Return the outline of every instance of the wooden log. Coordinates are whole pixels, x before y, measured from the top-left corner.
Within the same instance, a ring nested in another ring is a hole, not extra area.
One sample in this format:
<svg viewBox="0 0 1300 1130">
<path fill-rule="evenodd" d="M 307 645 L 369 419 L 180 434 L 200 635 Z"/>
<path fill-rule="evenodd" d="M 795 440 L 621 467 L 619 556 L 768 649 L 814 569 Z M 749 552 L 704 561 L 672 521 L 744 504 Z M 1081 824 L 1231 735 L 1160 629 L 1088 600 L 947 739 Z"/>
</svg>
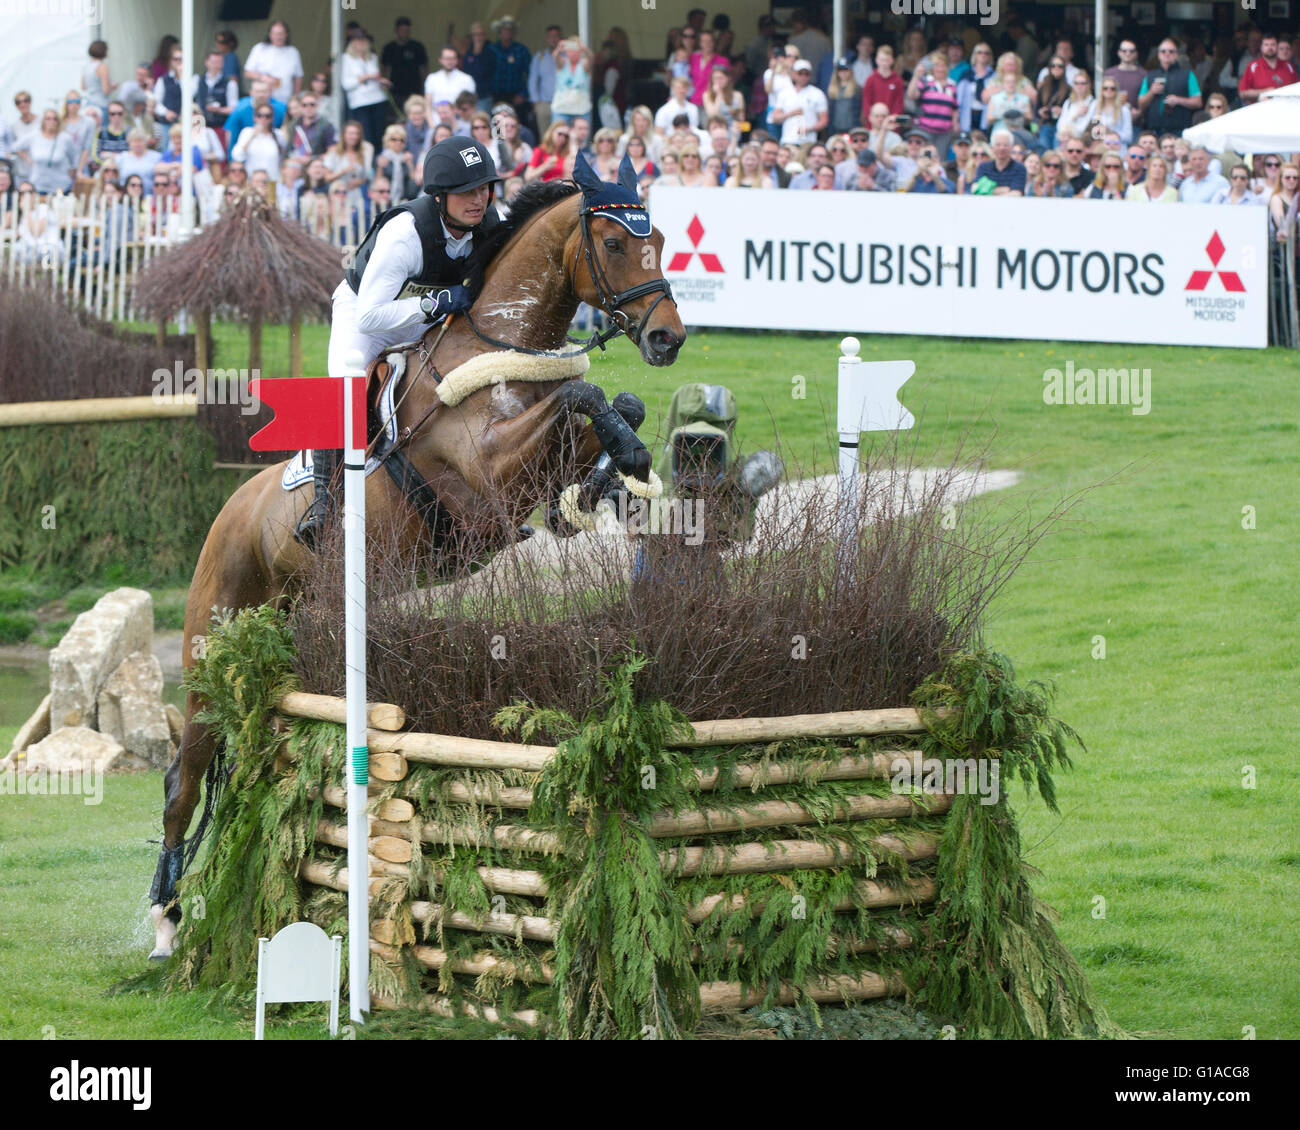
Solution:
<svg viewBox="0 0 1300 1130">
<path fill-rule="evenodd" d="M 10 754 L 11 758 L 24 751 L 31 745 L 42 740 L 50 734 L 50 710 L 52 695 L 48 693 L 42 700 L 35 711 L 20 727 L 12 740 Z"/>
<path fill-rule="evenodd" d="M 816 714 L 719 720 L 692 723 L 693 736 L 667 743 L 676 748 L 768 742 L 796 738 L 815 738 L 854 737 L 884 734 L 906 734 L 926 731 L 918 712 L 911 707 Z"/>
<path fill-rule="evenodd" d="M 368 848 L 371 854 L 380 859 L 392 863 L 409 863 L 413 856 L 413 849 L 409 840 L 392 836 L 372 836 L 368 842 Z"/>
<path fill-rule="evenodd" d="M 889 927 L 884 931 L 889 943 L 882 947 L 879 942 L 870 939 L 859 941 L 846 939 L 840 935 L 834 934 L 830 936 L 830 954 L 834 955 L 843 952 L 857 954 L 912 948 L 914 941 L 909 933 L 896 927 Z M 737 957 L 743 957 L 746 946 L 732 938 L 727 945 L 728 954 Z M 703 958 L 702 947 L 695 945 L 691 947 L 690 960 L 698 964 Z"/>
<path fill-rule="evenodd" d="M 206 373 L 210 366 L 211 318 L 210 311 L 206 310 L 194 311 L 193 317 L 195 338 L 195 364 L 197 369 Z"/>
<path fill-rule="evenodd" d="M 669 850 L 660 854 L 661 866 L 676 875 L 691 877 L 702 873 L 717 874 L 762 873 L 847 865 L 855 860 L 853 845 L 843 840 L 826 843 L 796 840 L 780 840 L 767 843 L 751 843 L 722 847 L 687 847 Z M 910 845 L 887 833 L 868 842 L 879 851 L 894 853 L 909 862 L 930 857 L 937 853 L 937 838 L 927 835 L 919 837 Z"/>
<path fill-rule="evenodd" d="M 289 361 L 290 377 L 297 378 L 302 376 L 302 347 L 301 316 L 296 314 L 291 317 L 288 328 L 289 336 Z"/>
<path fill-rule="evenodd" d="M 250 314 L 248 326 L 249 348 L 249 361 L 248 365 L 250 372 L 261 372 L 262 366 L 262 352 L 263 322 L 261 312 L 254 309 Z"/>
<path fill-rule="evenodd" d="M 476 976 L 495 973 L 504 973 L 518 979 L 551 984 L 554 978 L 554 968 L 543 963 L 539 973 L 535 973 L 522 963 L 500 958 L 488 951 L 477 951 L 468 959 L 452 959 L 444 950 L 431 946 L 419 944 L 407 947 L 393 947 L 372 938 L 370 942 L 371 952 L 391 962 L 399 961 L 401 953 L 409 952 L 427 968 L 438 970 L 448 963 L 454 973 Z"/>
<path fill-rule="evenodd" d="M 472 830 L 452 827 L 434 821 L 424 821 L 420 829 L 420 839 L 433 844 L 453 844 L 459 846 L 485 846 L 485 840 L 494 846 L 505 849 L 536 852 L 543 854 L 557 854 L 560 849 L 560 839 L 555 833 L 536 830 L 516 825 L 499 825 L 489 829 L 486 838 Z M 403 835 L 403 826 L 376 819 L 372 825 L 372 832 L 381 835 Z"/>
<path fill-rule="evenodd" d="M 544 897 L 549 890 L 542 874 L 536 871 L 480 866 L 476 869 L 488 890 L 499 893 L 538 897 Z M 329 875 L 330 866 L 317 861 L 300 865 L 300 873 L 312 883 L 342 891 L 348 890 L 346 870 L 334 878 Z M 370 857 L 371 874 L 409 879 L 409 866 L 402 864 L 390 863 Z M 334 827 L 327 827 L 326 835 L 318 826 L 316 841 L 346 849 L 346 834 L 340 837 Z M 433 875 L 436 882 L 442 882 L 442 872 L 435 867 Z M 302 870 L 311 867 L 310 872 Z"/>
<path fill-rule="evenodd" d="M 370 734 L 368 740 L 371 751 L 398 751 L 410 761 L 432 764 L 478 768 L 541 771 L 555 755 L 555 747 L 508 743 L 412 732 L 396 734 Z"/>
<path fill-rule="evenodd" d="M 476 1006 L 463 1002 L 458 1009 L 448 998 L 435 994 L 426 994 L 416 1006 L 417 1010 L 448 1018 L 467 1015 L 492 1023 L 500 1023 L 503 1018 L 501 1013 L 489 1006 Z M 540 1013 L 536 1010 L 521 1010 L 509 1014 L 510 1018 L 532 1027 L 536 1026 L 540 1021 Z M 373 1007 L 378 1009 L 393 1010 L 404 1007 L 390 999 L 377 994 L 371 997 Z"/>
<path fill-rule="evenodd" d="M 302 880 L 316 886 L 346 892 L 348 888 L 348 876 L 345 868 L 337 876 L 333 875 L 331 865 L 318 860 L 301 862 L 299 866 L 299 875 Z M 371 877 L 369 884 L 369 893 L 372 898 L 379 896 L 386 884 L 385 877 Z"/>
<path fill-rule="evenodd" d="M 926 875 L 905 880 L 895 880 L 888 884 L 867 880 L 858 881 L 855 885 L 858 901 L 849 897 L 835 904 L 834 911 L 849 911 L 859 905 L 872 909 L 893 906 L 914 905 L 932 902 L 937 894 L 934 880 Z M 727 901 L 729 913 L 745 907 L 754 915 L 761 913 L 765 904 L 761 902 L 751 902 L 741 893 L 729 897 L 720 893 L 705 898 L 688 909 L 687 918 L 691 923 L 700 923 L 710 916 L 719 903 Z"/>
<path fill-rule="evenodd" d="M 756 803 L 738 810 L 712 809 L 657 814 L 651 821 L 649 835 L 656 838 L 712 834 L 757 828 L 821 823 L 820 815 L 800 804 L 776 800 Z M 850 796 L 835 805 L 835 819 L 840 820 L 903 818 L 946 812 L 951 806 L 951 797 L 945 794 L 932 794 L 927 807 L 911 796 L 901 795 L 884 797 L 867 795 Z"/>
<path fill-rule="evenodd" d="M 346 700 L 337 697 L 299 692 L 290 692 L 281 699 L 276 708 L 281 713 L 295 717 L 346 724 Z M 395 704 L 375 702 L 367 704 L 367 725 L 372 728 L 385 731 L 398 731 L 406 724 L 406 718 L 403 710 Z"/>
<path fill-rule="evenodd" d="M 554 942 L 556 935 L 555 924 L 544 916 L 517 915 L 505 913 L 488 915 L 480 920 L 461 912 L 449 911 L 437 904 L 417 900 L 411 903 L 410 912 L 413 920 L 421 922 L 441 918 L 444 925 L 456 929 L 497 934 L 545 942 Z"/>
<path fill-rule="evenodd" d="M 736 788 L 751 787 L 757 782 L 759 787 L 792 783 L 805 780 L 829 781 L 836 780 L 888 779 L 894 775 L 896 762 L 905 761 L 915 772 L 923 754 L 918 750 L 897 750 L 864 755 L 847 755 L 833 761 L 818 761 L 803 765 L 769 764 L 737 764 L 729 777 L 729 783 Z M 721 772 L 717 770 L 696 772 L 697 786 L 701 791 L 714 791 L 721 783 Z"/>
<path fill-rule="evenodd" d="M 125 421 L 141 419 L 192 418 L 197 415 L 197 393 L 186 393 L 175 396 L 140 396 L 93 398 L 0 404 L 0 427 Z"/>
<path fill-rule="evenodd" d="M 838 1003 L 845 999 L 875 999 L 903 995 L 907 987 L 896 974 L 887 978 L 873 972 L 864 972 L 857 975 L 844 975 L 830 976 L 804 986 L 803 994 L 820 1003 Z M 700 986 L 701 1007 L 704 1012 L 730 1011 L 753 1006 L 764 1000 L 765 992 L 760 989 L 745 990 L 738 982 L 707 982 Z M 792 1004 L 798 998 L 793 986 L 784 985 L 778 990 L 777 1003 Z"/>
<path fill-rule="evenodd" d="M 371 809 L 374 815 L 391 823 L 409 822 L 415 815 L 414 805 L 409 801 L 402 798 L 392 797 L 380 801 Z M 324 802 L 329 806 L 345 810 L 347 806 L 347 797 L 346 790 L 339 786 L 329 785 L 320 790 Z M 381 791 L 384 785 L 372 782 L 367 791 L 372 795 Z"/>
<path fill-rule="evenodd" d="M 915 777 L 923 754 L 917 750 L 899 750 L 866 755 L 848 755 L 834 761 L 823 761 L 804 766 L 774 764 L 764 767 L 756 765 L 737 765 L 729 781 L 736 788 L 750 787 L 758 779 L 759 787 L 784 784 L 806 780 L 863 780 L 893 777 L 900 759 L 910 766 Z M 459 782 L 446 782 L 441 796 L 452 803 L 471 803 L 505 808 L 527 810 L 532 805 L 532 789 L 517 787 L 490 788 L 483 786 L 469 786 Z M 720 783 L 720 771 L 697 771 L 695 787 L 703 791 L 714 791 Z"/>
</svg>

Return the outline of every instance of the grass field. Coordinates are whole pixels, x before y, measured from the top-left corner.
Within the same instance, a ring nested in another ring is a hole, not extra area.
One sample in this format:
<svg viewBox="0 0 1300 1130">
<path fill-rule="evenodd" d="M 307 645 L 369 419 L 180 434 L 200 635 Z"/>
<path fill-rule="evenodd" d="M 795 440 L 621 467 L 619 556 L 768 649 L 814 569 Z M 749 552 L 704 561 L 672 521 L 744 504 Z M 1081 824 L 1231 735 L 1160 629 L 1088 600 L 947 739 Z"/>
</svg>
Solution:
<svg viewBox="0 0 1300 1130">
<path fill-rule="evenodd" d="M 1294 674 L 1300 644 L 1294 491 L 1300 401 L 1293 353 L 890 337 L 864 340 L 864 359 L 912 358 L 918 367 L 902 398 L 920 419 L 914 438 L 920 460 L 946 460 L 960 438 L 991 445 L 990 466 L 1021 471 L 1020 494 L 1039 509 L 1068 492 L 1106 481 L 1035 554 L 998 599 L 988 625 L 988 642 L 1017 661 L 1020 676 L 1056 679 L 1059 714 L 1080 732 L 1089 747 L 1059 784 L 1060 817 L 1019 801 L 1027 858 L 1043 872 L 1036 889 L 1061 915 L 1059 930 L 1084 965 L 1115 1020 L 1132 1031 L 1167 1038 L 1300 1038 L 1300 990 L 1295 941 L 1300 925 L 1300 772 L 1293 753 L 1299 715 Z M 143 896 L 156 856 L 162 782 L 153 774 L 110 780 L 105 804 L 86 808 L 76 798 L 0 800 L 0 1036 L 36 1036 L 49 1024 L 59 1036 L 114 1037 L 248 1036 L 248 1012 L 198 997 L 157 1002 L 143 994 L 105 996 L 106 988 L 142 967 L 149 944 Z M 645 368 L 624 342 L 593 363 L 591 380 L 644 396 L 653 420 L 678 384 L 692 379 L 728 384 L 739 398 L 745 449 L 767 445 L 778 428 L 783 449 L 803 470 L 833 468 L 826 421 L 834 399 L 836 345 L 830 337 L 699 332 L 670 371 Z M 1136 366 L 1151 371 L 1151 409 L 1044 405 L 1043 369 L 1076 366 Z M 325 329 L 307 328 L 306 372 L 323 372 Z M 218 364 L 237 365 L 243 349 L 237 330 L 220 329 Z M 267 373 L 288 359 L 284 334 L 267 327 Z M 991 496 L 967 509 L 965 521 L 1006 500 Z M 279 1032 L 314 1035 L 320 1025 L 303 1021 Z M 797 374 L 806 378 L 807 399 L 791 399 Z"/>
</svg>

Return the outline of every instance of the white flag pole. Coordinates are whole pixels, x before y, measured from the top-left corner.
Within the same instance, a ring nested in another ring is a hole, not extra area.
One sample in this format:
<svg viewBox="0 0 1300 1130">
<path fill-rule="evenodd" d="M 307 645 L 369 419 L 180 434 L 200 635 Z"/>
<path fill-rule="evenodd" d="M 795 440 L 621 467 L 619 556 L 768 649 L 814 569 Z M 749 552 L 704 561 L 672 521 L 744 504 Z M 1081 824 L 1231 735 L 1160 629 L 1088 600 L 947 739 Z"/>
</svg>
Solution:
<svg viewBox="0 0 1300 1130">
<path fill-rule="evenodd" d="M 857 338 L 850 336 L 841 340 L 837 379 L 837 429 L 839 440 L 839 493 L 841 516 L 839 578 L 846 581 L 853 557 L 860 489 L 859 480 L 860 438 L 862 433 L 911 429 L 916 421 L 897 398 L 898 389 L 916 372 L 912 361 L 863 362 L 858 356 L 861 346 Z"/>
<path fill-rule="evenodd" d="M 356 350 L 348 356 L 344 388 L 344 462 L 345 600 L 346 734 L 349 757 L 347 791 L 348 846 L 349 995 L 351 1020 L 361 1023 L 369 1010 L 369 883 L 367 793 L 368 777 L 368 749 L 366 729 L 366 594 L 364 446 L 354 446 L 353 424 L 354 382 L 364 382 L 364 358 Z"/>
</svg>

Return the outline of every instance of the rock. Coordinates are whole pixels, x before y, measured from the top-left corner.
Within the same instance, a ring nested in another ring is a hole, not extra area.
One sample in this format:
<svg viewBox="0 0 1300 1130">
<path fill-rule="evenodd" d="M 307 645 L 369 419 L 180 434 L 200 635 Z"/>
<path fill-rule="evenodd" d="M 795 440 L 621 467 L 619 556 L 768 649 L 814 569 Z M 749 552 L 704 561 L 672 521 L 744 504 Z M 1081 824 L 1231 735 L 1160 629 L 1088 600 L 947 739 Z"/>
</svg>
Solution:
<svg viewBox="0 0 1300 1130">
<path fill-rule="evenodd" d="M 42 769 L 50 772 L 69 771 L 105 770 L 124 767 L 122 763 L 125 753 L 122 746 L 111 737 L 83 726 L 65 726 L 27 749 L 26 762 L 27 771 Z"/>
<path fill-rule="evenodd" d="M 95 727 L 96 722 L 97 696 L 109 676 L 131 652 L 151 650 L 153 620 L 152 599 L 146 591 L 123 587 L 106 594 L 89 610 L 79 615 L 71 628 L 49 656 L 51 683 L 50 729 L 53 733 L 65 726 Z"/>
<path fill-rule="evenodd" d="M 173 750 L 167 712 L 162 701 L 163 675 L 159 661 L 151 652 L 137 651 L 127 656 L 109 676 L 97 697 L 98 730 L 118 741 L 128 753 L 152 768 L 166 768 L 170 762 Z"/>
<path fill-rule="evenodd" d="M 172 740 L 178 747 L 181 743 L 185 722 L 184 713 L 169 702 L 165 707 L 166 714 Z"/>
<path fill-rule="evenodd" d="M 43 739 L 50 734 L 50 714 L 51 696 L 47 694 L 43 699 L 37 709 L 19 729 L 15 735 L 11 744 L 11 755 L 20 753 L 30 745 Z"/>
</svg>

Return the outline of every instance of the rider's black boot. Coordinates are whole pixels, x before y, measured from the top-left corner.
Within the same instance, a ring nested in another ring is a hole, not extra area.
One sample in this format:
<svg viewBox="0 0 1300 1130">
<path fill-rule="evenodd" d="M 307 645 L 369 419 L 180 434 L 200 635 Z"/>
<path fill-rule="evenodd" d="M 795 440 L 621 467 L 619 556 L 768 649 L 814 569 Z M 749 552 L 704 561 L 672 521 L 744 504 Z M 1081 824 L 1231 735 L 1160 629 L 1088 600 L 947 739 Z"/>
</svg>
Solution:
<svg viewBox="0 0 1300 1130">
<path fill-rule="evenodd" d="M 300 519 L 294 534 L 296 540 L 310 550 L 315 550 L 330 514 L 335 509 L 330 484 L 342 453 L 337 449 L 313 450 L 313 477 L 315 494 L 311 503 Z"/>
</svg>

